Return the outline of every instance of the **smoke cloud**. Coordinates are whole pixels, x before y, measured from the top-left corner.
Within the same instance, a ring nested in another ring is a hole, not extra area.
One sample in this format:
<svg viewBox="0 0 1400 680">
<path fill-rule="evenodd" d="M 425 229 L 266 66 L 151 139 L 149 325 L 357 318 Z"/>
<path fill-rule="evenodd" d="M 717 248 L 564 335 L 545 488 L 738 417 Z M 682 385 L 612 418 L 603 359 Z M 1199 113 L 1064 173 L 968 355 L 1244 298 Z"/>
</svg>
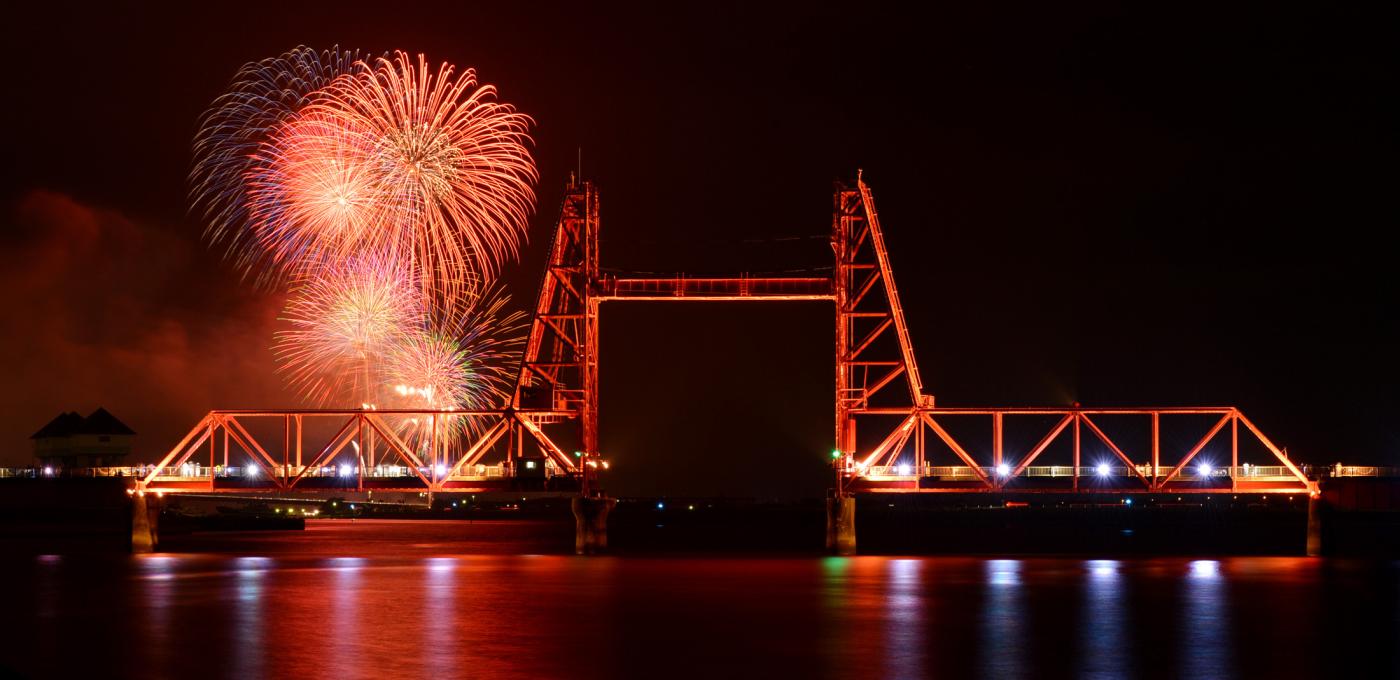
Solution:
<svg viewBox="0 0 1400 680">
<path fill-rule="evenodd" d="M 282 298 L 239 283 L 236 273 L 221 264 L 188 229 L 150 223 L 55 192 L 33 189 L 5 209 L 0 287 L 7 293 L 7 311 L 0 315 L 0 353 L 8 362 L 0 404 L 0 466 L 28 465 L 33 450 L 28 437 L 61 411 L 76 410 L 85 414 L 102 405 L 137 431 L 134 460 L 156 461 L 211 408 L 265 407 L 294 404 L 275 372 L 270 344 Z"/>
</svg>

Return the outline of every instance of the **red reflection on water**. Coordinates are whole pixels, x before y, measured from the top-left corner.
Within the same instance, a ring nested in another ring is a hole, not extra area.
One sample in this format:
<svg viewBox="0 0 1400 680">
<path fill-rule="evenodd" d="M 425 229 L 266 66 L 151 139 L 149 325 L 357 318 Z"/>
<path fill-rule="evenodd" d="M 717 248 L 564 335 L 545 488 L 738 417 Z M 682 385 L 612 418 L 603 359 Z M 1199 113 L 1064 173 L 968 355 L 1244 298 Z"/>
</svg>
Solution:
<svg viewBox="0 0 1400 680">
<path fill-rule="evenodd" d="M 484 676 L 551 677 L 703 676 L 844 677 L 1112 676 L 1131 672 L 1164 677 L 1321 673 L 1349 660 L 1328 653 L 1342 638 L 1328 615 L 1345 614 L 1354 624 L 1343 631 L 1375 652 L 1364 661 L 1392 664 L 1399 598 L 1396 565 L 1263 558 L 1126 560 L 923 558 L 580 558 L 569 555 L 478 554 L 508 547 L 520 554 L 548 546 L 538 527 L 443 522 L 345 523 L 315 524 L 308 533 L 228 537 L 238 552 L 124 557 L 0 558 L 0 578 L 14 586 L 0 632 L 0 669 L 30 676 L 303 678 Z M 73 644 L 73 631 L 102 631 Z"/>
</svg>

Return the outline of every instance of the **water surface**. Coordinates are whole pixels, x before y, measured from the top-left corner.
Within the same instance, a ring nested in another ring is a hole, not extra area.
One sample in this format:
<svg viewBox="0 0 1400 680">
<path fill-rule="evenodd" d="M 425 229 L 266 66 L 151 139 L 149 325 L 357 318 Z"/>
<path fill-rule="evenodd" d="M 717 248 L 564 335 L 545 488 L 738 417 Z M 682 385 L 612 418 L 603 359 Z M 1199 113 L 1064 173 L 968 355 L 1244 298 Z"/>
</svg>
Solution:
<svg viewBox="0 0 1400 680">
<path fill-rule="evenodd" d="M 142 556 L 0 556 L 6 588 L 0 667 L 22 676 L 301 678 L 416 677 L 1026 677 L 1109 678 L 1397 677 L 1400 657 L 1400 569 L 1393 563 L 1270 557 L 1137 559 L 897 557 L 581 557 L 530 552 L 558 549 L 557 529 L 507 523 L 318 521 L 303 532 L 245 534 L 187 543 L 188 552 Z"/>
</svg>

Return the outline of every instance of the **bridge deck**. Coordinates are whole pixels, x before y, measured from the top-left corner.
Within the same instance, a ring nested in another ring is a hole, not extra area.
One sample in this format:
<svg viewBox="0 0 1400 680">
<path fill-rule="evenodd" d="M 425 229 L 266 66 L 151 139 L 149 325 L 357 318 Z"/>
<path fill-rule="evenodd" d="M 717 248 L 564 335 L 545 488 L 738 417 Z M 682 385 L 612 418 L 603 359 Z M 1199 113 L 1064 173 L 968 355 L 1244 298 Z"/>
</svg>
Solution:
<svg viewBox="0 0 1400 680">
<path fill-rule="evenodd" d="M 701 278 L 679 276 L 670 278 L 609 277 L 602 280 L 602 293 L 596 297 L 600 300 L 649 300 L 666 301 L 685 300 L 708 301 L 736 301 L 769 300 L 774 301 L 833 300 L 832 280 L 828 277 L 765 277 Z"/>
</svg>

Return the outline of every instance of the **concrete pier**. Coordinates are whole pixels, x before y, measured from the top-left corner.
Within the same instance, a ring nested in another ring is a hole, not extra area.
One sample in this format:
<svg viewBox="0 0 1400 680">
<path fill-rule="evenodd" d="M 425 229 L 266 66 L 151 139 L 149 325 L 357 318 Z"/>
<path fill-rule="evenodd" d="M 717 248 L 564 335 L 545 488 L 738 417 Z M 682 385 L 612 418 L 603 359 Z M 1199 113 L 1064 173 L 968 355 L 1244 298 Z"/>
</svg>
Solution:
<svg viewBox="0 0 1400 680">
<path fill-rule="evenodd" d="M 1326 509 L 1324 499 L 1320 496 L 1311 496 L 1308 503 L 1306 554 L 1311 557 L 1321 556 L 1323 552 L 1323 519 Z"/>
<path fill-rule="evenodd" d="M 856 535 L 855 520 L 856 500 L 854 496 L 842 496 L 826 498 L 826 547 L 829 553 L 840 555 L 853 555 L 856 551 Z"/>
<path fill-rule="evenodd" d="M 161 500 L 157 495 L 140 492 L 131 495 L 131 532 L 130 549 L 132 553 L 150 553 L 156 551 L 159 541 L 158 523 L 161 510 Z"/>
<path fill-rule="evenodd" d="M 575 545 L 576 553 L 580 555 L 600 554 L 606 551 L 608 543 L 607 534 L 607 517 L 610 511 L 616 504 L 617 500 L 606 497 L 590 497 L 578 496 L 572 499 L 572 511 L 576 521 L 576 536 Z"/>
</svg>

